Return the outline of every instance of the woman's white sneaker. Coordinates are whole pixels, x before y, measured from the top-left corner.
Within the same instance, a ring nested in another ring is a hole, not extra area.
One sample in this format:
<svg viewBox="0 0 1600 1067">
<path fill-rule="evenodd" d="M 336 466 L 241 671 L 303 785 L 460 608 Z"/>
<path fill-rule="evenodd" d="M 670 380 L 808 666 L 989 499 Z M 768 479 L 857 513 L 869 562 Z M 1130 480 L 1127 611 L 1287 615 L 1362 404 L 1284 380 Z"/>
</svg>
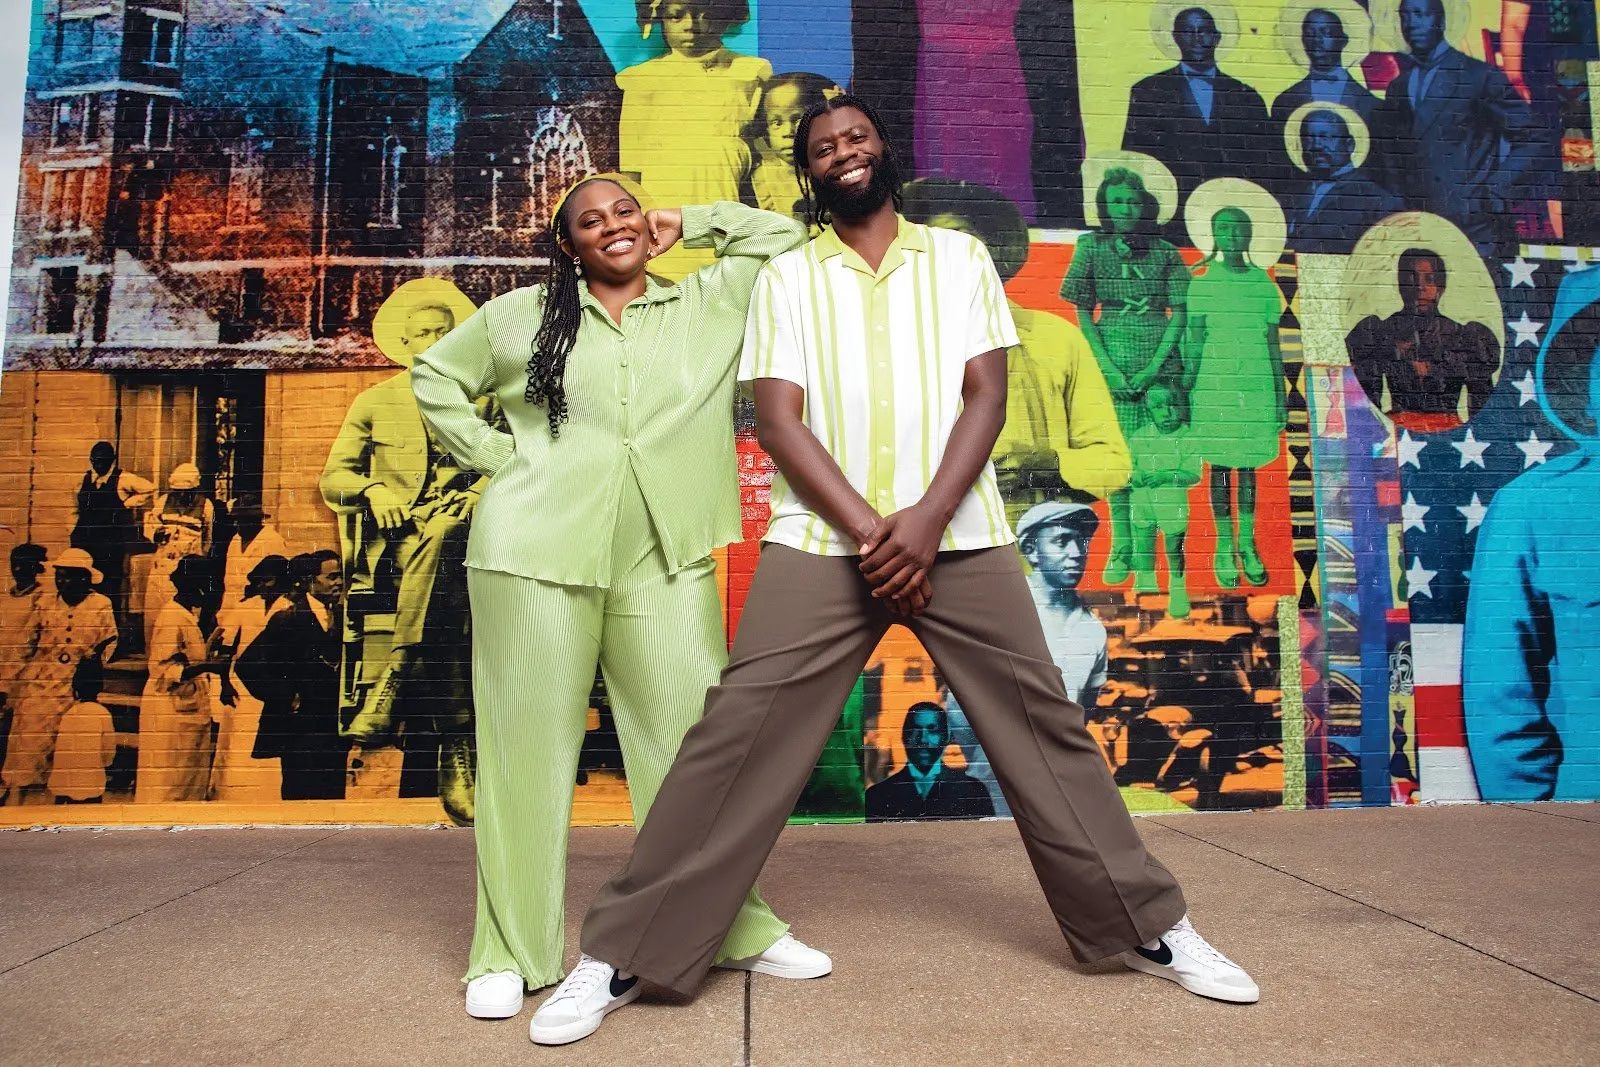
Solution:
<svg viewBox="0 0 1600 1067">
<path fill-rule="evenodd" d="M 561 1045 L 577 1041 L 590 1035 L 598 1029 L 606 1014 L 636 1000 L 641 989 L 638 975 L 623 978 L 611 965 L 582 954 L 577 965 L 549 998 L 537 1009 L 530 1023 L 530 1040 L 540 1045 Z"/>
<path fill-rule="evenodd" d="M 1198 995 L 1234 1003 L 1256 1003 L 1260 995 L 1258 986 L 1243 969 L 1204 940 L 1186 917 L 1155 941 L 1155 949 L 1140 946 L 1121 955 L 1122 962 L 1132 969 L 1169 980 Z"/>
<path fill-rule="evenodd" d="M 787 979 L 812 979 L 830 974 L 833 968 L 832 960 L 827 954 L 806 945 L 786 933 L 768 949 L 756 956 L 721 962 L 718 966 L 722 968 L 744 970 Z"/>
<path fill-rule="evenodd" d="M 502 971 L 479 976 L 468 983 L 466 993 L 466 1011 L 472 1017 L 482 1019 L 502 1019 L 514 1017 L 521 1012 L 524 1000 L 524 981 L 521 975 L 513 971 Z"/>
</svg>

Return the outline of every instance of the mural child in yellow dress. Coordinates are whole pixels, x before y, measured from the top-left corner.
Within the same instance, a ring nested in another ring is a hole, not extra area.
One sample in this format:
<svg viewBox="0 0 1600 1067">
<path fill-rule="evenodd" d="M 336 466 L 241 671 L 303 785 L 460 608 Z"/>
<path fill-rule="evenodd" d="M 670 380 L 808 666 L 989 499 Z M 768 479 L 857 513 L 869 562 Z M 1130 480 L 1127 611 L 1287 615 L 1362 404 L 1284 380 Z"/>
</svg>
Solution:
<svg viewBox="0 0 1600 1067">
<path fill-rule="evenodd" d="M 734 52 L 723 45 L 724 37 L 750 19 L 749 0 L 640 0 L 638 7 L 641 30 L 647 38 L 659 23 L 667 53 L 619 72 L 615 81 L 624 93 L 619 129 L 619 168 L 635 175 L 662 207 L 741 200 L 753 166 L 753 154 L 743 135 L 754 117 L 762 88 L 773 72 L 767 60 Z M 684 249 L 680 245 L 652 262 L 650 272 L 674 281 L 715 260 L 709 249 Z"/>
</svg>

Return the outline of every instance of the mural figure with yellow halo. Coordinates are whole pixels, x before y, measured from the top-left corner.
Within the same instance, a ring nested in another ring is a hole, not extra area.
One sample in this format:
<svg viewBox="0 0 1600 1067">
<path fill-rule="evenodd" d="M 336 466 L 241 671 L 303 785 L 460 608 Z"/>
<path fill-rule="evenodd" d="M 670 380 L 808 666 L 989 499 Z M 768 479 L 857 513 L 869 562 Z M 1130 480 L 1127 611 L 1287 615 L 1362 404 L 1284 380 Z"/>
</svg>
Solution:
<svg viewBox="0 0 1600 1067">
<path fill-rule="evenodd" d="M 466 670 L 464 555 L 468 522 L 481 490 L 482 476 L 463 467 L 428 433 L 412 392 L 411 362 L 473 313 L 473 303 L 448 280 L 421 277 L 397 287 L 373 318 L 373 339 L 386 356 L 405 369 L 356 396 L 329 454 L 319 485 L 325 502 L 341 517 L 342 554 L 349 577 L 352 617 L 363 600 L 392 607 L 393 623 L 385 660 L 373 678 L 366 672 L 379 643 L 366 631 L 347 632 L 347 642 L 358 640 L 362 654 L 345 656 L 346 735 L 362 747 L 386 744 L 399 728 L 406 756 L 400 795 L 426 795 L 435 788 L 451 818 L 470 822 L 472 808 L 471 690 Z M 424 677 L 430 682 L 426 696 L 408 691 L 408 683 Z M 351 700 L 359 700 L 359 709 L 349 718 Z"/>
<path fill-rule="evenodd" d="M 1249 585 L 1265 586 L 1268 575 L 1255 541 L 1256 470 L 1279 457 L 1286 413 L 1286 391 L 1278 328 L 1284 306 L 1281 293 L 1264 268 L 1277 262 L 1284 248 L 1284 215 L 1266 189 L 1241 179 L 1221 179 L 1201 187 L 1190 200 L 1188 219 L 1193 244 L 1208 254 L 1205 271 L 1190 283 L 1183 377 L 1190 402 L 1190 432 L 1198 454 L 1210 466 L 1210 495 L 1217 533 L 1214 567 L 1219 587 L 1236 587 L 1241 571 Z"/>
<path fill-rule="evenodd" d="M 1443 432 L 1459 428 L 1479 412 L 1492 394 L 1500 368 L 1504 325 L 1492 279 L 1466 234 L 1439 216 L 1408 212 L 1390 217 L 1363 237 L 1353 252 L 1345 276 L 1348 357 L 1357 380 L 1376 409 L 1401 429 L 1415 434 Z"/>
<path fill-rule="evenodd" d="M 1300 253 L 1347 254 L 1361 234 L 1381 219 L 1402 209 L 1400 199 L 1377 184 L 1364 168 L 1371 141 L 1358 113 L 1342 105 L 1314 103 L 1302 104 L 1288 118 L 1285 133 L 1285 147 L 1298 174 L 1286 182 L 1283 192 L 1290 247 Z"/>
<path fill-rule="evenodd" d="M 1178 60 L 1177 65 L 1144 78 L 1131 88 L 1122 150 L 1147 154 L 1160 159 L 1176 177 L 1182 203 L 1199 185 L 1212 178 L 1242 173 L 1254 155 L 1248 146 L 1263 142 L 1269 114 L 1261 96 L 1250 86 L 1219 69 L 1218 51 L 1238 40 L 1240 33 L 1236 13 L 1220 0 L 1191 4 L 1159 3 L 1151 9 L 1151 29 L 1164 53 Z"/>
<path fill-rule="evenodd" d="M 1372 27 L 1370 16 L 1353 0 L 1297 0 L 1284 6 L 1279 28 L 1280 37 L 1291 59 L 1308 71 L 1306 76 L 1280 93 L 1273 101 L 1270 114 L 1276 131 L 1286 130 L 1291 114 L 1308 103 L 1335 104 L 1349 109 L 1367 123 L 1380 101 L 1346 65 L 1358 65 L 1371 49 Z"/>
<path fill-rule="evenodd" d="M 1171 380 L 1176 371 L 1178 343 L 1184 327 L 1189 275 L 1175 247 L 1157 236 L 1157 226 L 1172 216 L 1178 192 L 1171 175 L 1155 160 L 1132 154 L 1117 158 L 1118 165 L 1106 168 L 1095 195 L 1093 222 L 1099 229 L 1080 238 L 1060 294 L 1077 308 L 1079 326 L 1107 381 L 1117 421 L 1126 441 L 1150 422 L 1144 394 L 1160 378 Z M 1126 581 L 1132 569 L 1129 491 L 1120 484 L 1107 487 L 1111 526 L 1110 554 L 1102 579 L 1113 586 Z M 1099 167 L 1093 159 L 1085 167 L 1086 174 Z"/>
</svg>

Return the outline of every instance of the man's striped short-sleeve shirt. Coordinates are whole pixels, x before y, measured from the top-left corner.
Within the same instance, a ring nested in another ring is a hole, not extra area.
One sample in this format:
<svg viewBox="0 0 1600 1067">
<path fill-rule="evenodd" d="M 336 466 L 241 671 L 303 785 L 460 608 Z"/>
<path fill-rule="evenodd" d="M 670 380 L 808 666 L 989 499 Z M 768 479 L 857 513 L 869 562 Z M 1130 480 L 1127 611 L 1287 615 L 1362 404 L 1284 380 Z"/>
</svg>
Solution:
<svg viewBox="0 0 1600 1067">
<path fill-rule="evenodd" d="M 751 305 L 739 375 L 742 380 L 773 378 L 794 382 L 805 390 L 804 420 L 855 488 L 881 516 L 917 504 L 934 478 L 961 407 L 965 364 L 974 357 L 1019 343 L 999 277 L 983 244 L 963 233 L 913 224 L 902 218 L 896 235 L 876 273 L 829 228 L 804 247 L 777 257 L 762 270 Z M 765 540 L 819 555 L 852 555 L 860 549 L 852 537 L 832 528 L 793 494 L 780 473 L 771 487 L 771 519 Z M 940 550 L 970 550 L 1014 543 L 992 465 L 987 463 L 947 528 Z"/>
</svg>

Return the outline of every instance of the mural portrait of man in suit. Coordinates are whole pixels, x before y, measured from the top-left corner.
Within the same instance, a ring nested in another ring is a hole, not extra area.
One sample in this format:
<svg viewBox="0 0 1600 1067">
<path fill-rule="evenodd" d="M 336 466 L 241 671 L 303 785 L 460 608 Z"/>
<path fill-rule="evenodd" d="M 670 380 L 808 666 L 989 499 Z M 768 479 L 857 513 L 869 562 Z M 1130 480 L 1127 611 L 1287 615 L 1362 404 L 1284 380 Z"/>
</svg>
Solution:
<svg viewBox="0 0 1600 1067">
<path fill-rule="evenodd" d="M 1360 118 L 1349 109 L 1330 105 L 1308 104 L 1291 116 L 1287 134 L 1298 142 L 1295 178 L 1285 185 L 1284 204 L 1289 230 L 1289 246 L 1297 252 L 1347 254 L 1361 234 L 1382 218 L 1401 209 L 1400 199 L 1374 182 L 1358 158 L 1358 143 L 1352 125 Z"/>
<path fill-rule="evenodd" d="M 1302 105 L 1313 102 L 1344 105 L 1368 123 L 1380 100 L 1345 67 L 1351 38 L 1344 22 L 1347 17 L 1365 18 L 1363 11 L 1345 12 L 1345 17 L 1328 8 L 1318 7 L 1304 13 L 1299 30 L 1299 39 L 1308 69 L 1306 76 L 1283 91 L 1273 101 L 1271 115 L 1274 128 L 1281 132 L 1285 130 L 1290 116 Z M 1370 38 L 1370 23 L 1362 28 L 1363 38 Z M 1348 56 L 1353 61 L 1360 61 L 1362 54 Z"/>
<path fill-rule="evenodd" d="M 1374 152 L 1381 182 L 1403 199 L 1406 208 L 1437 214 L 1457 224 L 1483 253 L 1507 244 L 1514 238 L 1513 217 L 1507 210 L 1508 202 L 1528 196 L 1525 182 L 1539 152 L 1531 109 L 1500 70 L 1460 52 L 1447 41 L 1443 0 L 1402 0 L 1399 11 L 1402 34 L 1409 51 L 1373 118 Z"/>
<path fill-rule="evenodd" d="M 251 755 L 256 759 L 280 759 L 282 768 L 281 799 L 343 799 L 349 742 L 339 735 L 339 679 L 341 615 L 344 586 L 338 554 L 327 549 L 294 557 L 288 564 L 293 591 L 288 608 L 272 615 L 263 631 L 234 664 L 234 672 L 263 707 Z"/>
<path fill-rule="evenodd" d="M 1181 206 L 1195 188 L 1209 179 L 1225 176 L 1242 176 L 1266 163 L 1278 150 L 1266 139 L 1268 112 L 1260 95 L 1251 87 L 1218 69 L 1217 53 L 1224 37 L 1211 10 L 1197 5 L 1179 11 L 1172 25 L 1172 39 L 1181 59 L 1176 66 L 1144 78 L 1132 87 L 1122 145 L 1123 150 L 1144 153 L 1160 160 L 1177 176 Z"/>
<path fill-rule="evenodd" d="M 944 708 L 933 702 L 919 702 L 910 708 L 903 725 L 902 736 L 907 756 L 907 765 L 866 791 L 866 815 L 869 820 L 979 818 L 994 816 L 993 803 L 985 786 L 980 780 L 944 764 L 942 758 L 951 738 L 949 719 Z"/>
</svg>

